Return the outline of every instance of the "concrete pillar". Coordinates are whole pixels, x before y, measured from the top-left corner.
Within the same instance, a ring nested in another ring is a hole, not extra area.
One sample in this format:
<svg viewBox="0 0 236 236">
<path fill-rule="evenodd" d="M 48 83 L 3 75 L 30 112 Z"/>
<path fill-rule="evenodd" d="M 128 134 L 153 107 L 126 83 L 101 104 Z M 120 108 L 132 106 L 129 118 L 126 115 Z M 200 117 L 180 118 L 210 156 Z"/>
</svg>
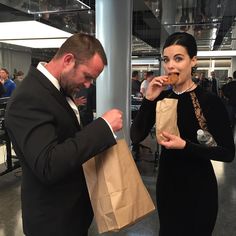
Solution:
<svg viewBox="0 0 236 236">
<path fill-rule="evenodd" d="M 164 44 L 165 41 L 169 35 L 175 32 L 175 27 L 173 27 L 170 25 L 175 23 L 177 4 L 177 0 L 164 0 L 166 1 L 162 1 L 162 17 L 161 22 L 163 26 L 162 28 L 161 26 L 161 30 L 160 34 L 161 34 L 160 40 L 161 39 L 160 43 L 161 55 Z M 162 62 L 160 59 L 160 75 L 166 74 L 164 72 L 164 70 L 162 64 Z"/>
<path fill-rule="evenodd" d="M 96 36 L 101 42 L 105 49 L 108 60 L 108 65 L 100 76 L 96 83 L 97 89 L 97 116 L 99 116 L 111 108 L 117 108 L 123 111 L 124 123 L 124 132 L 119 132 L 118 137 L 125 137 L 129 144 L 129 135 L 131 114 L 130 109 L 131 87 L 131 54 L 132 32 L 132 0 L 96 0 Z"/>
<path fill-rule="evenodd" d="M 231 65 L 232 71 L 232 75 L 235 70 L 236 72 L 236 56 L 235 56 L 233 57 L 232 58 L 232 67 Z M 231 74 L 230 76 L 232 76 Z"/>
</svg>

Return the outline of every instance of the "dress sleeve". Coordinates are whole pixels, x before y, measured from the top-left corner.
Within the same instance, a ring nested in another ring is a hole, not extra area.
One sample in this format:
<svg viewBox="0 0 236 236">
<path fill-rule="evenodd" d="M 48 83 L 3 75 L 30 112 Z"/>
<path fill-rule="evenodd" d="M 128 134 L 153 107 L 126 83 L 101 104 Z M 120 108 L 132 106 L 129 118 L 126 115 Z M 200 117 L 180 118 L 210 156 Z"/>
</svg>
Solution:
<svg viewBox="0 0 236 236">
<path fill-rule="evenodd" d="M 230 162 L 234 159 L 235 153 L 235 147 L 232 129 L 231 129 L 227 111 L 225 107 L 219 97 L 211 97 L 209 103 L 208 102 L 204 104 L 202 103 L 200 104 L 202 108 L 204 114 L 207 121 L 207 124 L 209 131 L 213 136 L 217 143 L 217 147 L 208 147 L 204 145 L 195 143 L 187 140 L 186 146 L 184 150 L 188 156 L 195 158 L 201 158 L 214 160 L 226 162 Z"/>
<path fill-rule="evenodd" d="M 145 139 L 154 125 L 155 121 L 155 115 L 156 101 L 150 101 L 144 98 L 143 100 L 140 108 L 132 123 L 131 127 L 130 136 L 133 143 L 138 143 Z"/>
</svg>

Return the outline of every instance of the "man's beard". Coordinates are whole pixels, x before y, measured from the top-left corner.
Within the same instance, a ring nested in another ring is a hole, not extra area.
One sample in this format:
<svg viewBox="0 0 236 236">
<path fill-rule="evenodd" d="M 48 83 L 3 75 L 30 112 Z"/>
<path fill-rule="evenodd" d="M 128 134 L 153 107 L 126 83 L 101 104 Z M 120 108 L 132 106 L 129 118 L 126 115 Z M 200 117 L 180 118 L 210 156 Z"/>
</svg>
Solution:
<svg viewBox="0 0 236 236">
<path fill-rule="evenodd" d="M 71 84 L 68 82 L 70 82 L 66 75 L 62 72 L 60 75 L 59 80 L 60 87 L 63 89 L 65 94 L 69 96 L 73 97 L 74 94 L 76 90 L 77 90 L 76 85 Z"/>
</svg>

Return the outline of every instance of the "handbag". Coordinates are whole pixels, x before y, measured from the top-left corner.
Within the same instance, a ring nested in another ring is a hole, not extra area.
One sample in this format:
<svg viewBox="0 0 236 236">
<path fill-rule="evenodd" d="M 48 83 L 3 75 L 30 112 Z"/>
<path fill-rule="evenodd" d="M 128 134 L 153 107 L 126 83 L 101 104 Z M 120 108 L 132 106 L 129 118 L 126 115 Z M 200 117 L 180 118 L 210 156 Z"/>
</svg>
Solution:
<svg viewBox="0 0 236 236">
<path fill-rule="evenodd" d="M 146 188 L 143 183 L 140 175 L 128 146 L 124 139 L 117 140 L 117 144 L 113 146 L 84 163 L 83 167 L 87 185 L 92 206 L 99 233 L 111 231 L 117 231 L 136 222 L 155 210 L 155 207 L 151 198 Z"/>
</svg>

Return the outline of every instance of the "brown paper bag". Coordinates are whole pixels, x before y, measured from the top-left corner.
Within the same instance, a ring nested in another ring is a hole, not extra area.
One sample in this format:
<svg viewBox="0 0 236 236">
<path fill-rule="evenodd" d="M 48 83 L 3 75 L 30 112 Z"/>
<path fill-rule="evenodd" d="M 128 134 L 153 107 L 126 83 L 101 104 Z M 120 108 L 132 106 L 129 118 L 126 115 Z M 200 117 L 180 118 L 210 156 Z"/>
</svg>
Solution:
<svg viewBox="0 0 236 236">
<path fill-rule="evenodd" d="M 156 135 L 158 142 L 164 139 L 162 135 L 161 134 L 162 131 L 165 131 L 177 136 L 179 136 L 179 130 L 177 124 L 177 105 L 178 101 L 177 99 L 165 98 L 165 99 L 158 101 L 156 107 Z"/>
<path fill-rule="evenodd" d="M 99 233 L 110 231 L 117 231 L 128 225 L 132 224 L 154 210 L 156 209 L 147 190 L 143 183 L 138 170 L 125 140 L 117 140 L 117 144 L 103 152 L 95 157 L 84 163 L 83 167 L 95 218 L 98 228 Z"/>
</svg>

